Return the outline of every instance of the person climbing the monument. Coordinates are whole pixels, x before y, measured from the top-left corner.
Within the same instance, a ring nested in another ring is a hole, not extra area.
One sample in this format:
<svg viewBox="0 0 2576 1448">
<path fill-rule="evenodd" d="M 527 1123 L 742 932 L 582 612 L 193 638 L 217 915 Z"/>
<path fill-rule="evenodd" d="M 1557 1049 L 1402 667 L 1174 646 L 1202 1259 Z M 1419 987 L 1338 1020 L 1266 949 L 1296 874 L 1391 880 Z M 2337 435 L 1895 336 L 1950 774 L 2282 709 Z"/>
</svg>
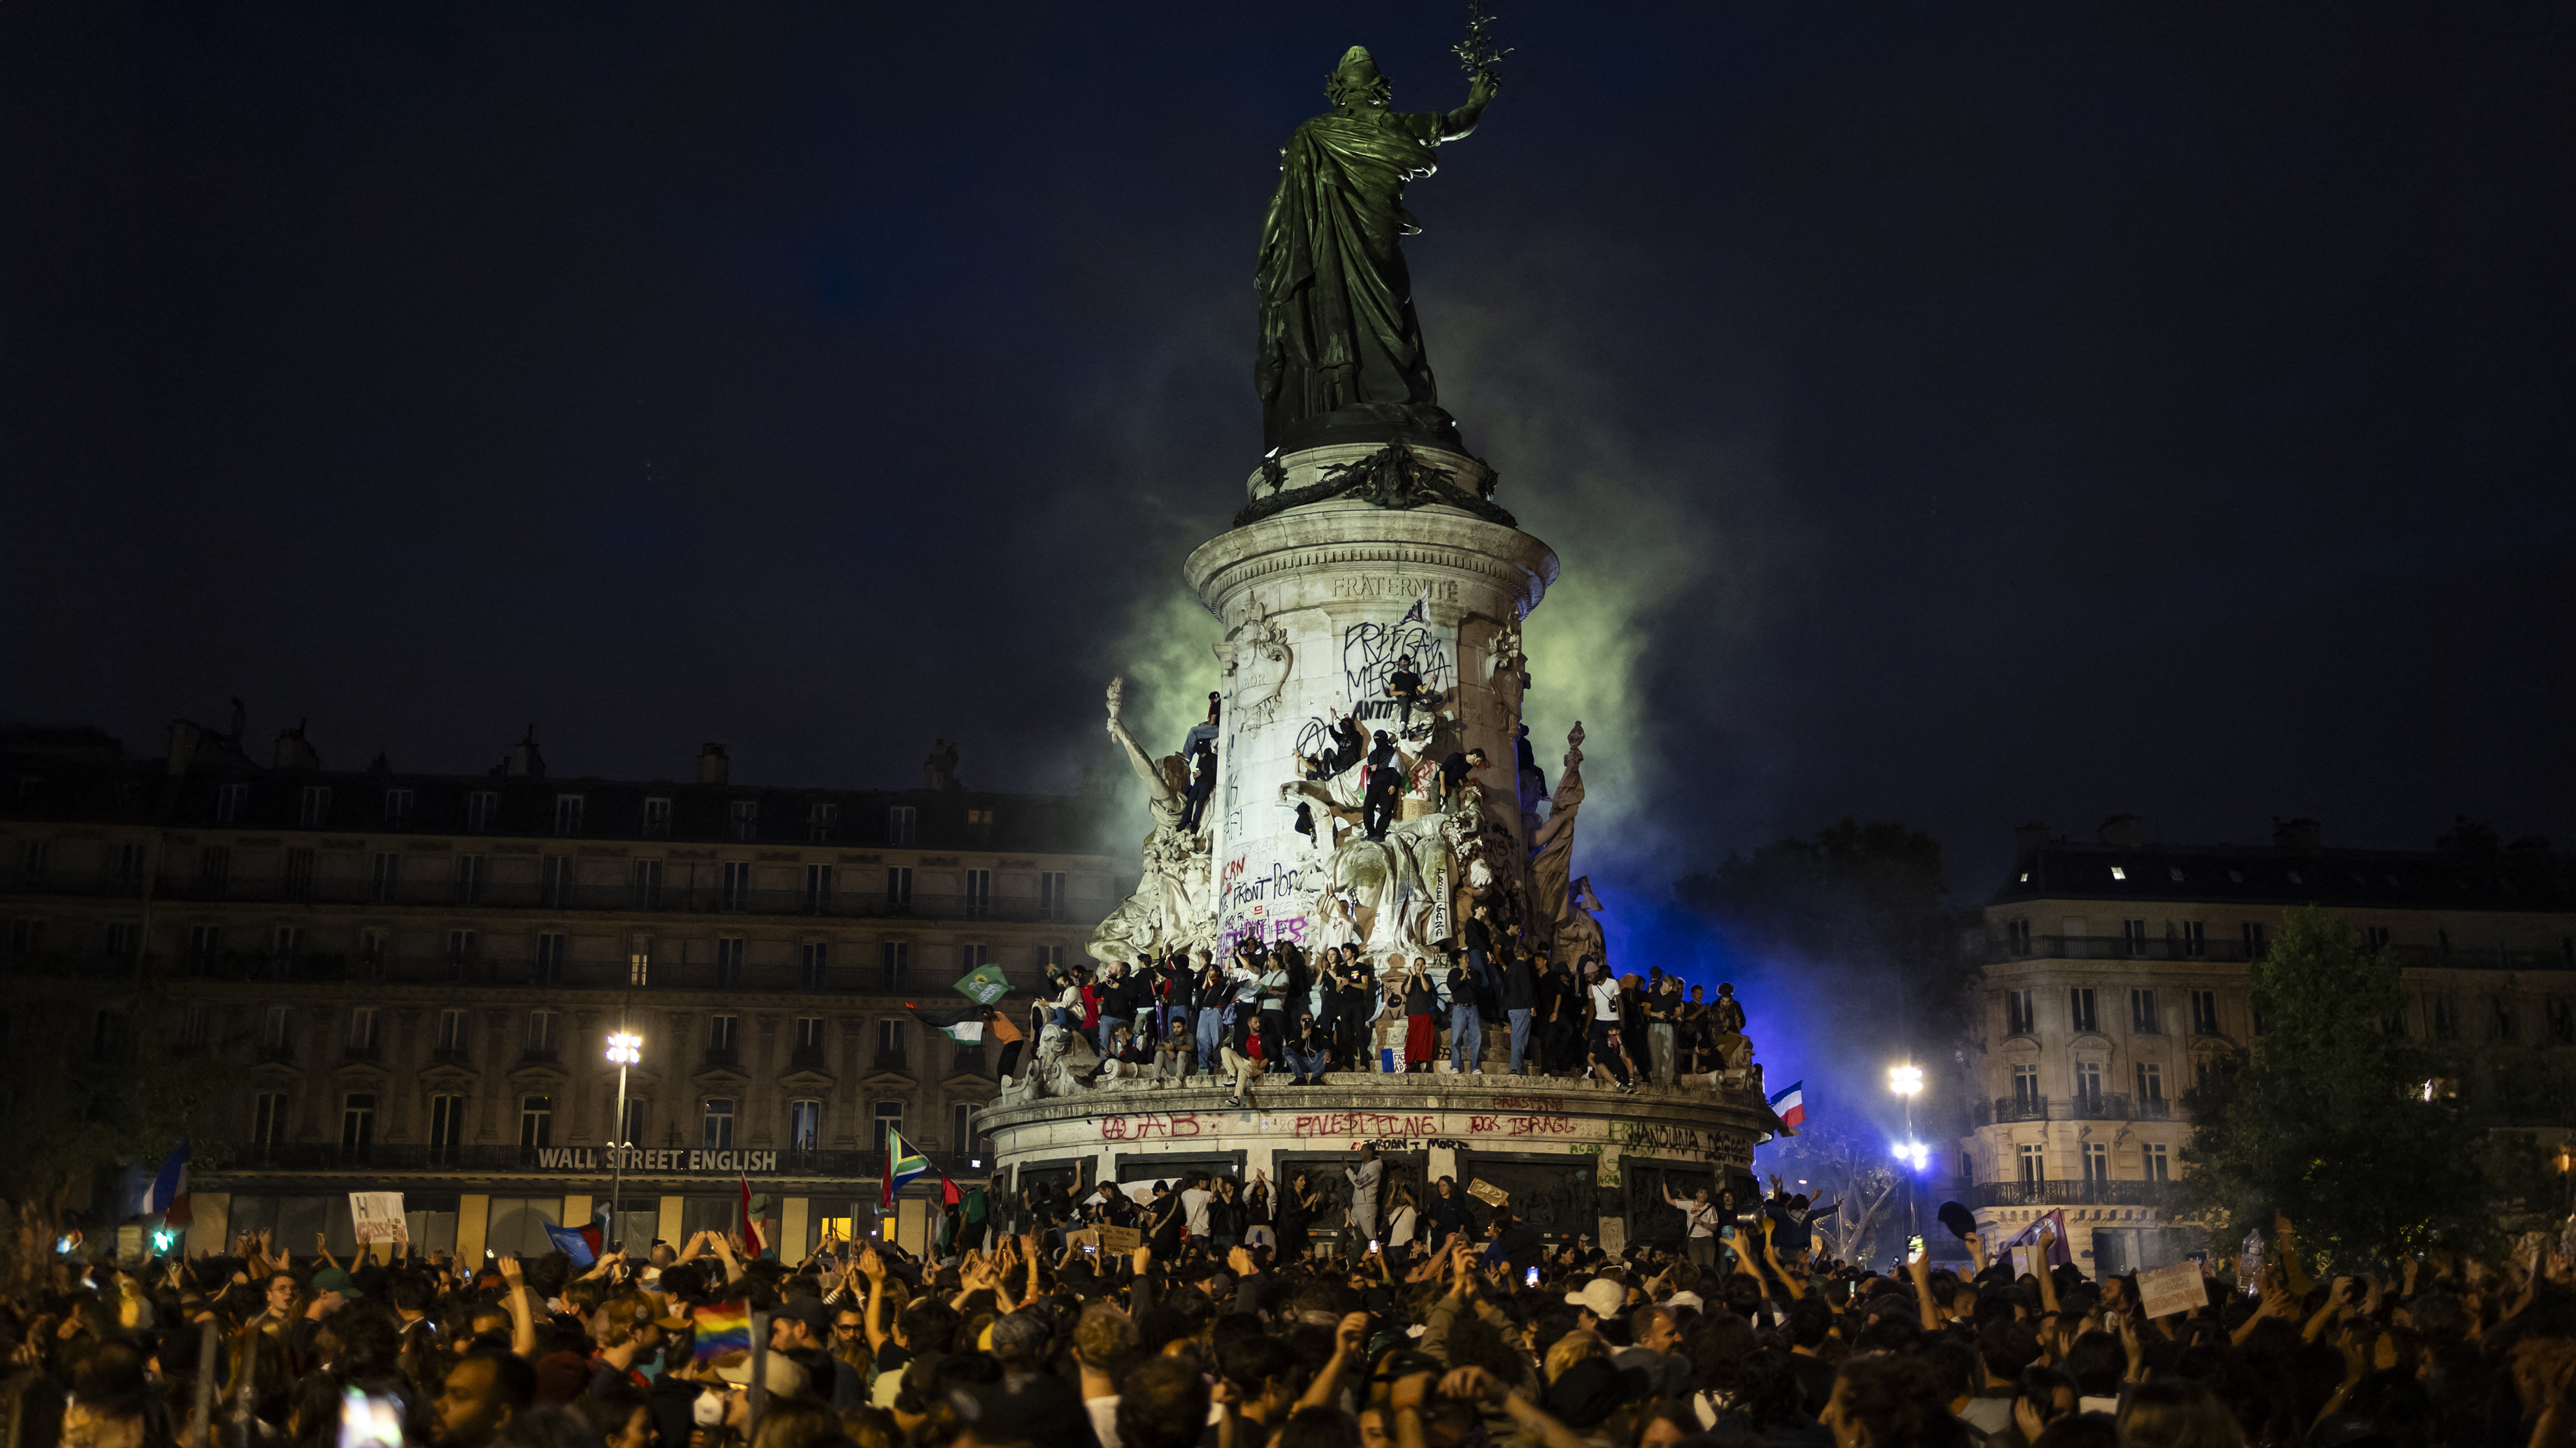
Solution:
<svg viewBox="0 0 2576 1448">
<path fill-rule="evenodd" d="M 1190 777 L 1184 795 L 1185 803 L 1180 826 L 1185 832 L 1194 833 L 1198 831 L 1206 805 L 1216 789 L 1218 765 L 1213 740 L 1200 740 L 1190 757 L 1192 762 Z"/>
<path fill-rule="evenodd" d="M 1220 723 L 1221 693 L 1212 690 L 1208 695 L 1208 705 L 1205 720 L 1192 726 L 1185 736 L 1181 751 L 1185 758 L 1194 755 L 1202 744 L 1213 745 L 1219 737 Z"/>
<path fill-rule="evenodd" d="M 1360 1255 L 1368 1242 L 1377 1235 L 1377 1204 L 1383 1169 L 1373 1144 L 1363 1143 L 1358 1148 L 1355 1161 L 1344 1169 L 1351 1191 L 1350 1209 L 1352 1230 L 1351 1242 L 1354 1256 Z"/>
<path fill-rule="evenodd" d="M 1326 778 L 1336 777 L 1360 761 L 1366 752 L 1369 743 L 1367 731 L 1362 728 L 1354 715 L 1346 713 L 1333 727 L 1330 733 L 1331 748 L 1325 760 L 1327 767 Z"/>
<path fill-rule="evenodd" d="M 1362 819 L 1367 838 L 1381 842 L 1396 813 L 1407 776 L 1400 763 L 1402 756 L 1390 734 L 1382 730 L 1374 733 L 1374 745 L 1367 757 Z"/>
<path fill-rule="evenodd" d="M 1424 681 L 1416 669 L 1414 657 L 1407 653 L 1398 658 L 1395 671 L 1388 677 L 1387 690 L 1390 696 L 1400 707 L 1399 734 L 1409 733 L 1411 715 L 1421 701 Z"/>
<path fill-rule="evenodd" d="M 1463 752 L 1453 751 L 1440 764 L 1438 776 L 1441 801 L 1445 806 L 1467 782 L 1472 774 L 1484 768 L 1488 761 L 1484 749 L 1474 748 Z"/>
</svg>

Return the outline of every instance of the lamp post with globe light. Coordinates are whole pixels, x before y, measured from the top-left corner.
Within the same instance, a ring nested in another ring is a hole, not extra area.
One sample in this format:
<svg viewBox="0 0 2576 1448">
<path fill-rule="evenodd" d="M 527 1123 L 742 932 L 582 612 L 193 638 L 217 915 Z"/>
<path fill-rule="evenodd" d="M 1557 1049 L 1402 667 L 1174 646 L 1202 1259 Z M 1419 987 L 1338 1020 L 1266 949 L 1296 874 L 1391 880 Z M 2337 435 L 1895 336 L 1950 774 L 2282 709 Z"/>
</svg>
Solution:
<svg viewBox="0 0 2576 1448">
<path fill-rule="evenodd" d="M 606 1059 L 619 1065 L 619 1081 L 614 1112 L 615 1124 L 610 1145 L 612 1168 L 612 1189 L 609 1208 L 609 1233 L 602 1241 L 613 1248 L 619 1241 L 623 1157 L 628 1144 L 625 1140 L 626 1092 L 629 1067 L 640 1062 L 641 1036 L 622 1030 L 607 1036 Z"/>
<path fill-rule="evenodd" d="M 1916 1178 L 1928 1160 L 1928 1149 L 1916 1140 L 1912 1118 L 1913 1101 L 1923 1088 L 1924 1074 L 1918 1066 L 1905 1064 L 1889 1068 L 1888 1076 L 1889 1089 L 1903 1099 L 1905 1105 L 1906 1139 L 1896 1152 L 1909 1168 L 1906 1183 L 1906 1211 L 1909 1237 L 1920 1234 L 1916 1198 Z"/>
</svg>

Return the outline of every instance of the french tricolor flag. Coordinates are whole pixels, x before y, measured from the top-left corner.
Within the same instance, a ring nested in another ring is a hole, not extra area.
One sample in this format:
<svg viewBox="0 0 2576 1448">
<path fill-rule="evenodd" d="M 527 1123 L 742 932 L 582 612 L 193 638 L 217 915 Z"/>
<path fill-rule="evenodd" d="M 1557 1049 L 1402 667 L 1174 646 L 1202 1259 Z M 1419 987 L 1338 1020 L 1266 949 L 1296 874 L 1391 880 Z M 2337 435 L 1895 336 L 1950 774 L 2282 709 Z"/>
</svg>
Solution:
<svg viewBox="0 0 2576 1448">
<path fill-rule="evenodd" d="M 191 1225 L 192 1219 L 189 1207 L 188 1170 L 190 1151 L 188 1141 L 184 1137 L 167 1159 L 142 1199 L 139 1215 L 163 1217 L 165 1226 L 180 1227 Z"/>
<path fill-rule="evenodd" d="M 1768 1098 L 1768 1105 L 1784 1126 L 1794 1131 L 1802 1124 L 1806 1116 L 1803 1100 L 1803 1080 L 1793 1083 Z"/>
</svg>

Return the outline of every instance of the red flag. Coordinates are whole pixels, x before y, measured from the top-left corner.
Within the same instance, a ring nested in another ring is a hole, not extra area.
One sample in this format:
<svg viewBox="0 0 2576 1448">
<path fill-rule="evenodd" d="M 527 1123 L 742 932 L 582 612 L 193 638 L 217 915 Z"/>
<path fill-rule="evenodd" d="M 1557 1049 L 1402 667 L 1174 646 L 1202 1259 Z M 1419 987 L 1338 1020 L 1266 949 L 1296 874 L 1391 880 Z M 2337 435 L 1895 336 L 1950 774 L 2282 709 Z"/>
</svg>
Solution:
<svg viewBox="0 0 2576 1448">
<path fill-rule="evenodd" d="M 888 1132 L 885 1149 L 886 1155 L 881 1171 L 880 1215 L 891 1213 L 894 1187 L 893 1159 L 894 1145 L 893 1133 Z"/>
<path fill-rule="evenodd" d="M 959 1189 L 943 1170 L 940 1174 L 942 1197 L 942 1204 L 948 1206 L 961 1205 L 962 1195 Z"/>
<path fill-rule="evenodd" d="M 764 1246 L 753 1218 L 751 1197 L 746 1175 L 741 1180 L 741 1202 L 740 1207 L 741 1229 L 747 1250 L 755 1256 L 762 1252 Z"/>
</svg>

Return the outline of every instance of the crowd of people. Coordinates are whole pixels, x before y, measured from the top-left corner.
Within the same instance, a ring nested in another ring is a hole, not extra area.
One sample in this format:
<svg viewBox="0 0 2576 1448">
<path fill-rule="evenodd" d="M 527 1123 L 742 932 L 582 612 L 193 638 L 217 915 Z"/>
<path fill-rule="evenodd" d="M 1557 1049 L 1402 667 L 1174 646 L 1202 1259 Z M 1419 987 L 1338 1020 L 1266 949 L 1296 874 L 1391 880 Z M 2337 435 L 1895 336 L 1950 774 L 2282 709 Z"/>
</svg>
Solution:
<svg viewBox="0 0 2576 1448">
<path fill-rule="evenodd" d="M 1136 961 L 1050 966 L 1034 1025 L 1076 1031 L 1096 1049 L 1103 1075 L 1165 1085 L 1202 1077 L 1226 1079 L 1238 1104 L 1256 1077 L 1284 1074 L 1290 1087 L 1321 1084 L 1326 1072 L 1435 1073 L 1484 1074 L 1488 1060 L 1498 1060 L 1498 1074 L 1570 1077 L 1626 1092 L 1706 1077 L 1750 1063 L 1744 1012 L 1725 983 L 1711 996 L 1656 966 L 1645 975 L 1611 975 L 1596 955 L 1568 965 L 1543 945 L 1524 945 L 1517 926 L 1498 928 L 1480 905 L 1458 937 L 1423 953 L 1371 960 L 1358 944 L 1325 945 L 1310 953 L 1293 942 L 1241 938 L 1222 960 L 1206 949 Z"/>
<path fill-rule="evenodd" d="M 1142 1205 L 1157 1224 L 1131 1251 L 1104 1250 L 1101 1229 L 1069 1221 L 919 1257 L 882 1242 L 826 1242 L 799 1261 L 763 1260 L 720 1233 L 578 1266 L 563 1254 L 462 1263 L 437 1253 L 347 1264 L 244 1236 L 227 1251 L 126 1265 L 58 1257 L 40 1285 L 0 1301 L 8 1448 L 793 1448 L 1474 1448 L 1508 1438 L 1528 1448 L 1730 1448 L 1753 1445 L 2201 1448 L 2205 1445 L 2560 1445 L 2576 1435 L 2576 1285 L 2566 1261 L 2411 1258 L 2397 1278 L 2306 1279 L 2294 1250 L 2275 1254 L 2253 1297 L 2212 1279 L 2202 1304 L 2148 1319 L 2135 1280 L 1985 1263 L 1971 1237 L 1961 1271 L 1913 1260 L 1889 1275 L 1833 1262 L 1784 1214 L 1711 1210 L 1705 1189 L 1674 1205 L 1705 1252 L 1547 1241 L 1505 1203 L 1439 1218 L 1418 1252 L 1308 1253 L 1285 1216 L 1235 1237 L 1204 1180 L 1160 1183 Z"/>
</svg>

